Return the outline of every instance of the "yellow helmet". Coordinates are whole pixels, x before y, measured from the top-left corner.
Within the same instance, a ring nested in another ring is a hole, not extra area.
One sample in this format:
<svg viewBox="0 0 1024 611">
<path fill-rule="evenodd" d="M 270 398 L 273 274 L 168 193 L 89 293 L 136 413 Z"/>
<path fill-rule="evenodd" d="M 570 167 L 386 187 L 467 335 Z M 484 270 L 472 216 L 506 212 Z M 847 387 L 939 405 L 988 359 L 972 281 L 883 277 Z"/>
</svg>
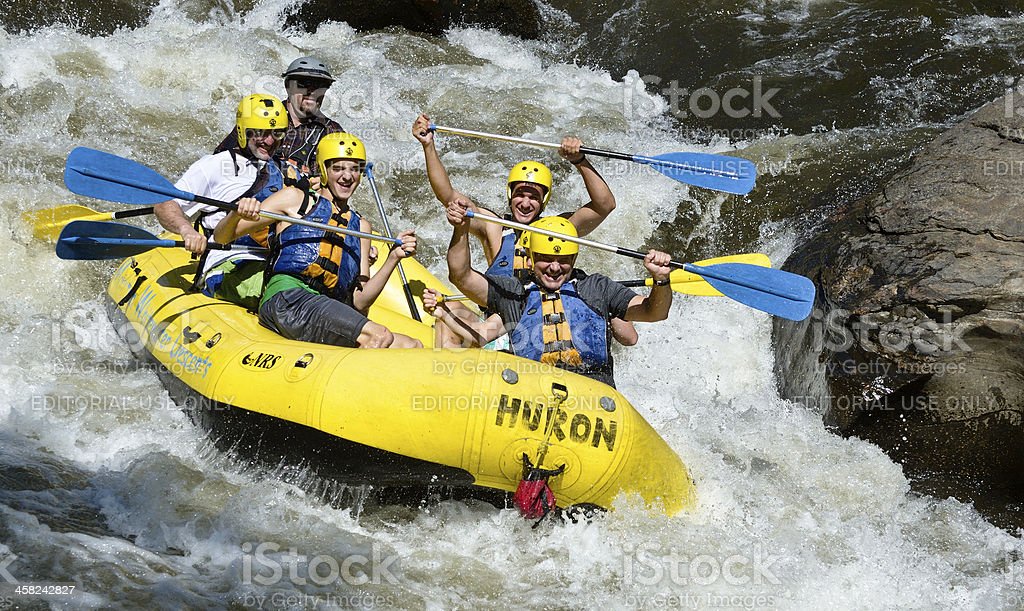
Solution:
<svg viewBox="0 0 1024 611">
<path fill-rule="evenodd" d="M 285 107 L 279 99 L 271 95 L 263 94 L 253 94 L 241 99 L 236 112 L 236 124 L 237 140 L 240 147 L 245 149 L 247 142 L 246 130 L 273 130 L 288 129 L 288 115 Z"/>
<path fill-rule="evenodd" d="M 536 254 L 557 255 L 576 255 L 579 251 L 579 245 L 575 242 L 531 232 L 526 242 L 526 247 L 529 251 L 532 259 Z M 578 234 L 576 227 L 565 218 L 557 216 L 552 216 L 539 219 L 533 222 L 530 226 L 576 238 Z"/>
<path fill-rule="evenodd" d="M 317 147 L 317 161 L 321 178 L 326 176 L 326 162 L 335 159 L 353 159 L 365 163 L 367 159 L 366 150 L 361 140 L 352 134 L 341 132 L 337 132 L 325 135 L 321 138 Z"/>
<path fill-rule="evenodd" d="M 549 169 L 543 164 L 539 162 L 530 160 L 525 160 L 512 167 L 509 174 L 507 182 L 507 199 L 512 200 L 513 184 L 520 182 L 527 182 L 539 185 L 544 188 L 544 192 L 542 204 L 546 205 L 551 195 L 552 175 Z"/>
</svg>

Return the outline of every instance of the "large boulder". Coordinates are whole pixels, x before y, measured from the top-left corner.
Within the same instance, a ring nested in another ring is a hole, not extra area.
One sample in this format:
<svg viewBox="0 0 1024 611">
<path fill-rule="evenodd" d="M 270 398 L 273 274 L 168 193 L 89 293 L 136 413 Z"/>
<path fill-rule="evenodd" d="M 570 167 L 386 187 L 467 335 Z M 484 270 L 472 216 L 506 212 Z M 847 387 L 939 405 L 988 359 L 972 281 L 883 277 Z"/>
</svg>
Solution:
<svg viewBox="0 0 1024 611">
<path fill-rule="evenodd" d="M 386 3 L 357 2 L 350 0 L 309 0 L 287 18 L 286 25 L 300 27 L 308 31 L 314 31 L 319 24 L 326 21 L 344 21 L 357 30 L 363 31 L 381 29 L 397 26 L 413 31 L 438 35 L 450 27 L 461 25 L 472 25 L 498 29 L 503 33 L 527 39 L 537 39 L 541 30 L 541 17 L 537 7 L 532 0 L 474 0 L 467 2 L 451 0 L 397 0 Z"/>
<path fill-rule="evenodd" d="M 1017 91 L 984 107 L 924 147 L 907 166 L 879 191 L 837 212 L 822 232 L 796 251 L 785 267 L 813 278 L 820 292 L 813 317 L 801 323 L 777 321 L 774 328 L 778 379 L 782 393 L 820 411 L 826 423 L 842 433 L 872 440 L 904 465 L 912 475 L 941 473 L 1016 492 L 1018 504 L 1024 496 L 1024 265 L 1024 99 Z"/>
<path fill-rule="evenodd" d="M 67 2 L 60 0 L 20 0 L 0 4 L 0 25 L 9 32 L 32 31 L 42 27 L 62 24 L 89 35 L 97 36 L 110 34 L 119 28 L 135 28 L 144 24 L 158 0 L 96 0 L 87 3 Z"/>
</svg>

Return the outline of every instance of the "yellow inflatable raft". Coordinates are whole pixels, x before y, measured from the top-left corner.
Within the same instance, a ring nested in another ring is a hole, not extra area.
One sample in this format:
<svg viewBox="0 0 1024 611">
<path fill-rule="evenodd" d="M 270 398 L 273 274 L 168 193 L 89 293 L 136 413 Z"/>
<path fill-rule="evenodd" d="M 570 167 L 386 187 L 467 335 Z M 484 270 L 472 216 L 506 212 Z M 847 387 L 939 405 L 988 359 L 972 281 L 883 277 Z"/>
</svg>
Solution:
<svg viewBox="0 0 1024 611">
<path fill-rule="evenodd" d="M 504 353 L 479 350 L 357 350 L 287 340 L 260 326 L 255 316 L 232 304 L 189 292 L 194 266 L 183 249 L 162 248 L 123 260 L 109 284 L 112 318 L 133 349 L 158 361 L 171 394 L 226 440 L 234 449 L 302 449 L 312 466 L 345 484 L 389 486 L 469 486 L 513 492 L 523 474 L 523 455 L 546 469 L 566 468 L 550 482 L 560 507 L 590 503 L 607 509 L 619 493 L 637 494 L 649 505 L 671 514 L 692 505 L 695 488 L 682 461 L 619 392 L 597 381 Z M 423 323 L 412 320 L 397 272 L 371 312 L 371 319 L 433 345 L 433 318 L 423 313 Z M 423 285 L 449 290 L 415 261 L 405 261 L 405 271 L 418 296 Z"/>
</svg>

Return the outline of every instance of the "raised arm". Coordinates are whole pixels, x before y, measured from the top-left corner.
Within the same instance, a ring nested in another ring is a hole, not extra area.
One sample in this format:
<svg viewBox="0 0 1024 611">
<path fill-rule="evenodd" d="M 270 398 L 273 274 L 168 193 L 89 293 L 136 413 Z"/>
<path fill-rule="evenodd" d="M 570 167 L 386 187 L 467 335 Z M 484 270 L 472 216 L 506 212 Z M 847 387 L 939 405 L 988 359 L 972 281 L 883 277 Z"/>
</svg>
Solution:
<svg viewBox="0 0 1024 611">
<path fill-rule="evenodd" d="M 428 178 L 436 198 L 445 207 L 452 201 L 458 200 L 466 203 L 471 211 L 497 216 L 492 212 L 480 207 L 467 196 L 453 188 L 448 174 L 438 155 L 434 142 L 434 132 L 429 130 L 430 119 L 426 114 L 420 114 L 413 125 L 412 132 L 414 136 L 423 146 Z M 469 226 L 469 231 L 481 241 L 489 259 L 494 257 L 500 244 L 501 228 L 496 225 L 473 219 Z"/>
<path fill-rule="evenodd" d="M 591 201 L 575 211 L 569 219 L 577 229 L 580 236 L 584 236 L 592 232 L 609 216 L 616 206 L 615 198 L 607 184 L 602 177 L 580 150 L 583 143 L 577 138 L 568 136 L 563 138 L 559 152 L 561 156 L 573 164 L 583 179 Z"/>
<path fill-rule="evenodd" d="M 671 269 L 668 265 L 671 260 L 670 254 L 650 249 L 644 260 L 644 265 L 650 273 L 655 282 L 649 295 L 645 297 L 638 295 L 631 300 L 627 309 L 625 319 L 630 321 L 649 322 L 661 321 L 667 319 L 673 296 L 673 292 L 668 280 Z M 660 286 L 656 283 L 664 283 Z"/>
<path fill-rule="evenodd" d="M 457 200 L 448 204 L 446 211 L 447 220 L 453 227 L 453 233 L 447 254 L 447 261 L 449 269 L 449 278 L 454 285 L 473 301 L 481 306 L 486 306 L 489 285 L 484 275 L 472 268 L 469 244 L 469 229 L 470 219 L 466 217 L 465 213 L 468 207 L 464 202 Z"/>
<path fill-rule="evenodd" d="M 443 206 L 458 196 L 466 197 L 462 194 L 457 192 L 453 187 L 446 169 L 441 161 L 435 145 L 434 132 L 429 130 L 430 120 L 426 114 L 419 114 L 412 127 L 413 136 L 422 144 L 428 179 L 436 198 Z"/>
</svg>

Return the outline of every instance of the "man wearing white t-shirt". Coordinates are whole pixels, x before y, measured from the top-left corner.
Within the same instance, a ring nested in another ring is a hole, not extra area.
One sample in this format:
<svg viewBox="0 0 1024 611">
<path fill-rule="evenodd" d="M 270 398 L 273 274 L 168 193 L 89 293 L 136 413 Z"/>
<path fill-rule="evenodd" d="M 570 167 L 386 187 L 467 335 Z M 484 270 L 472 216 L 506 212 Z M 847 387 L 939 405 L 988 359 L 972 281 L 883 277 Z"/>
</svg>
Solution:
<svg viewBox="0 0 1024 611">
<path fill-rule="evenodd" d="M 289 120 L 284 105 L 275 96 L 254 93 L 240 101 L 236 115 L 237 147 L 204 157 L 193 163 L 175 185 L 180 190 L 220 201 L 237 202 L 247 198 L 262 201 L 283 187 L 283 178 L 280 167 L 272 158 L 284 135 Z M 173 198 L 155 206 L 155 213 L 163 228 L 181 235 L 188 250 L 201 256 L 196 286 L 208 295 L 252 307 L 258 302 L 262 285 L 262 271 L 265 265 L 265 255 L 259 251 L 206 251 L 207 237 L 226 214 L 224 210 L 211 206 Z M 258 236 L 237 241 L 255 249 L 265 245 Z"/>
</svg>

